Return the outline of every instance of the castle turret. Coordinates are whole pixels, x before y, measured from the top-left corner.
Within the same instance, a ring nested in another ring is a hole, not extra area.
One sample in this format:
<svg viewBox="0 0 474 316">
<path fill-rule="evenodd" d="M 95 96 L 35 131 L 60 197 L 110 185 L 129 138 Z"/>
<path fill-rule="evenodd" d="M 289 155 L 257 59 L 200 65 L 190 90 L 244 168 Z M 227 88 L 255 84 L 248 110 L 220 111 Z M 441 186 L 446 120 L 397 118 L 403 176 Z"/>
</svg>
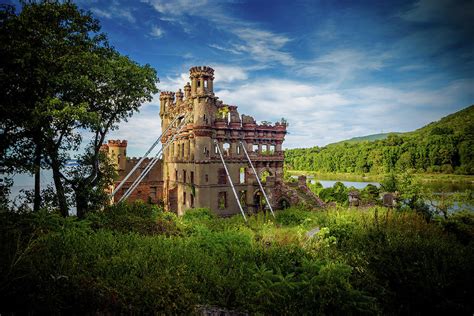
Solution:
<svg viewBox="0 0 474 316">
<path fill-rule="evenodd" d="M 180 89 L 175 93 L 176 99 L 176 106 L 178 106 L 183 103 L 183 97 L 184 95 L 181 89 Z"/>
<path fill-rule="evenodd" d="M 191 94 L 191 86 L 189 82 L 188 81 L 184 87 L 184 96 L 186 99 L 190 98 Z"/>
<path fill-rule="evenodd" d="M 167 91 L 162 91 L 160 94 L 160 116 L 162 119 L 161 124 L 162 122 L 162 127 L 163 131 L 168 125 L 169 121 L 169 114 L 172 109 L 172 107 L 174 104 L 175 95 L 173 92 Z"/>
<path fill-rule="evenodd" d="M 190 69 L 191 89 L 191 96 L 200 95 L 200 96 L 205 95 L 214 95 L 213 89 L 214 71 L 211 67 L 205 66 L 197 66 Z"/>
<path fill-rule="evenodd" d="M 126 169 L 126 155 L 127 141 L 125 140 L 109 140 L 107 144 L 108 150 L 108 154 L 109 158 L 116 167 L 117 172 L 118 171 L 122 171 Z"/>
</svg>

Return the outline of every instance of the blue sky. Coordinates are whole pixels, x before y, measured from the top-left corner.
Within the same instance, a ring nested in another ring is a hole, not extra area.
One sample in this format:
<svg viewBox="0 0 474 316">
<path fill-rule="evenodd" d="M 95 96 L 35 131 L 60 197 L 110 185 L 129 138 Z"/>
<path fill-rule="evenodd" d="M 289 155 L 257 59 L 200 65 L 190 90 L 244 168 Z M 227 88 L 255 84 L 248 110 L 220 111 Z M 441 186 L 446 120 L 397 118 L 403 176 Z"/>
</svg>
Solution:
<svg viewBox="0 0 474 316">
<path fill-rule="evenodd" d="M 188 0 L 169 1 L 161 0 L 121 1 L 82 0 L 77 2 L 80 8 L 90 10 L 99 19 L 113 46 L 139 63 L 152 65 L 157 70 L 160 80 L 159 89 L 176 91 L 188 81 L 188 69 L 195 65 L 210 65 L 216 70 L 215 93 L 225 103 L 239 106 L 239 112 L 252 115 L 258 120 L 276 121 L 284 116 L 290 123 L 285 148 L 319 146 L 351 137 L 391 131 L 410 131 L 474 103 L 474 2 L 429 0 L 413 1 L 222 1 Z M 129 154 L 139 157 L 160 133 L 159 96 L 143 106 L 141 111 L 111 134 L 110 138 L 129 139 Z"/>
</svg>

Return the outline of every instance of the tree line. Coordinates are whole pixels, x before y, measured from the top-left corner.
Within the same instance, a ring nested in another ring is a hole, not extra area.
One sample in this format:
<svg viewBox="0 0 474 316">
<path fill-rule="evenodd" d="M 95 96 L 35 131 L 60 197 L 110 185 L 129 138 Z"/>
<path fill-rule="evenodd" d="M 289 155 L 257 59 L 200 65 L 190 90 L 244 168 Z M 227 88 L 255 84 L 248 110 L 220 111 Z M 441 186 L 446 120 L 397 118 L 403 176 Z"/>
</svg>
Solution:
<svg viewBox="0 0 474 316">
<path fill-rule="evenodd" d="M 288 169 L 324 172 L 361 173 L 386 173 L 409 170 L 424 173 L 452 173 L 469 175 L 474 174 L 474 105 L 466 109 L 414 132 L 401 134 L 389 134 L 387 138 L 382 140 L 355 142 L 344 142 L 321 147 L 290 149 L 285 151 L 285 162 Z"/>
<path fill-rule="evenodd" d="M 80 10 L 76 5 L 68 1 L 21 2 L 19 13 L 13 5 L 0 5 L 0 84 L 2 88 L 0 121 L 1 169 L 5 174 L 26 173 L 34 174 L 35 182 L 33 205 L 35 212 L 45 204 L 40 183 L 41 169 L 52 169 L 54 184 L 54 201 L 63 216 L 67 216 L 71 205 L 75 204 L 78 216 L 83 217 L 87 211 L 105 203 L 107 199 L 104 193 L 112 178 L 113 168 L 107 164 L 100 149 L 109 131 L 115 129 L 120 121 L 125 120 L 138 110 L 141 104 L 152 99 L 153 94 L 158 92 L 156 85 L 158 81 L 156 71 L 148 65 L 139 65 L 128 57 L 120 54 L 108 41 L 106 34 L 101 32 L 100 23 L 87 11 Z M 78 159 L 79 167 L 70 170 L 65 167 L 67 160 L 72 158 Z M 8 192 L 5 187 L 9 181 L 2 181 L 2 201 Z"/>
</svg>

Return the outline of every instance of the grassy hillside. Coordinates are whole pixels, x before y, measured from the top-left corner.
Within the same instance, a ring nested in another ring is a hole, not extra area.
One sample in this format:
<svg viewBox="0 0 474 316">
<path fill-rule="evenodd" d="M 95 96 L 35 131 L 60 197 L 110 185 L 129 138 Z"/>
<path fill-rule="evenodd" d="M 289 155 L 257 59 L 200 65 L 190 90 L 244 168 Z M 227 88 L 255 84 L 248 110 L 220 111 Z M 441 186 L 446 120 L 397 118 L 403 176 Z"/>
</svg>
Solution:
<svg viewBox="0 0 474 316">
<path fill-rule="evenodd" d="M 430 172 L 465 174 L 474 174 L 474 104 L 467 108 L 447 116 L 436 122 L 431 123 L 413 132 L 370 135 L 320 147 L 287 150 L 285 156 L 285 162 L 288 169 L 325 172 L 362 173 L 385 173 L 395 171 L 413 170 L 420 173 Z M 381 138 L 374 140 L 369 138 Z"/>
</svg>

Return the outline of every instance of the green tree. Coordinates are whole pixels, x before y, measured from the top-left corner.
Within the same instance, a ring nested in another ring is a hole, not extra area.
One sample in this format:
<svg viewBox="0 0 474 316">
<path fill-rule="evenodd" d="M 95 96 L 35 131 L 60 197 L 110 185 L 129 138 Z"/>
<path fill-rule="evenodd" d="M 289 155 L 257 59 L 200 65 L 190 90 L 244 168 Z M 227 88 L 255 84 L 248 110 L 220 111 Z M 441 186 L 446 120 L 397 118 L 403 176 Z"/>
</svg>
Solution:
<svg viewBox="0 0 474 316">
<path fill-rule="evenodd" d="M 2 52 L 2 82 L 6 87 L 6 114 L 2 119 L 2 128 L 7 131 L 6 152 L 12 157 L 18 154 L 33 162 L 25 165 L 36 172 L 44 160 L 52 170 L 59 207 L 65 217 L 68 213 L 66 191 L 74 190 L 78 215 L 83 216 L 97 196 L 101 195 L 110 178 L 109 169 L 100 158 L 100 149 L 108 132 L 116 127 L 118 122 L 125 120 L 138 110 L 141 103 L 151 100 L 152 94 L 157 92 L 156 84 L 157 80 L 156 71 L 147 65 L 141 66 L 121 55 L 109 45 L 106 36 L 100 32 L 100 24 L 90 13 L 80 10 L 71 2 L 43 1 L 36 3 L 22 3 L 21 13 L 16 14 L 12 7 L 3 7 L 1 26 Z M 65 172 L 64 165 L 71 151 L 77 151 L 82 143 L 84 133 L 92 133 L 92 140 L 87 143 L 85 152 L 77 156 L 82 166 L 70 172 Z M 11 145 L 18 139 L 22 140 L 19 145 Z M 33 152 L 28 144 L 34 144 Z M 39 191 L 39 186 L 35 191 L 35 196 Z"/>
</svg>

